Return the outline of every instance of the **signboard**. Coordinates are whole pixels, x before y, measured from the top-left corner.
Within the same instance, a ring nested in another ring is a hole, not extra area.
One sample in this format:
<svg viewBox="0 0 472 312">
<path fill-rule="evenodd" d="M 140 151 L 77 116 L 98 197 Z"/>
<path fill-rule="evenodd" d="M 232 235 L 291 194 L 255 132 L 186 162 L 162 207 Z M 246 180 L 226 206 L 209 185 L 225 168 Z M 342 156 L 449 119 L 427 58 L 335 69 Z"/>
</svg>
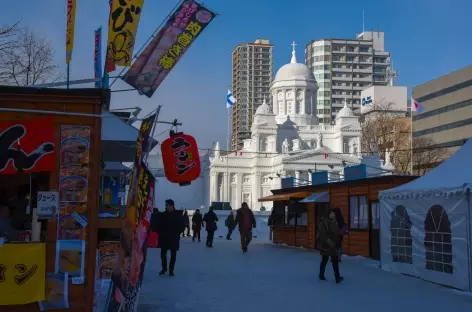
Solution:
<svg viewBox="0 0 472 312">
<path fill-rule="evenodd" d="M 289 178 L 282 178 L 281 181 L 281 187 L 282 189 L 287 188 L 293 188 L 294 186 L 294 180 L 296 180 L 292 177 L 287 177 Z"/>
<path fill-rule="evenodd" d="M 171 14 L 161 29 L 138 57 L 126 74 L 122 79 L 137 90 L 141 94 L 151 97 L 157 89 L 193 43 L 214 18 L 216 14 L 212 12 L 201 4 L 193 0 L 187 0 L 182 2 L 178 9 Z"/>
<path fill-rule="evenodd" d="M 59 193 L 55 191 L 40 191 L 37 195 L 37 214 L 38 218 L 52 218 L 59 208 Z"/>
<path fill-rule="evenodd" d="M 362 98 L 362 106 L 364 106 L 372 103 L 372 96 L 369 96 Z"/>
<path fill-rule="evenodd" d="M 312 172 L 311 174 L 312 180 L 312 185 L 323 184 L 327 184 L 328 182 L 328 172 L 326 171 L 320 171 L 316 172 Z"/>
<path fill-rule="evenodd" d="M 367 174 L 366 165 L 364 164 L 359 164 L 361 165 L 357 165 L 344 168 L 344 179 L 345 181 L 358 180 L 367 178 Z"/>
</svg>

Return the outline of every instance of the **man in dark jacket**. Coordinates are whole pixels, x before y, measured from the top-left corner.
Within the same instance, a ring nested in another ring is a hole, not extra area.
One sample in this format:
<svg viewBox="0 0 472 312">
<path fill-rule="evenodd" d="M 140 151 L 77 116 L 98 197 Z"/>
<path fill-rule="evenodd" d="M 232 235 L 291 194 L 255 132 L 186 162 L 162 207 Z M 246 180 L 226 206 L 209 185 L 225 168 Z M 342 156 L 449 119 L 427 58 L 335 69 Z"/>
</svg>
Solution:
<svg viewBox="0 0 472 312">
<path fill-rule="evenodd" d="M 205 225 L 207 233 L 207 237 L 206 246 L 212 248 L 213 244 L 214 234 L 217 229 L 217 223 L 218 219 L 217 215 L 213 212 L 213 207 L 210 207 L 208 212 L 204 215 L 203 221 L 205 222 Z"/>
<path fill-rule="evenodd" d="M 182 215 L 182 211 L 177 211 L 175 208 L 173 199 L 167 199 L 165 202 L 165 211 L 158 217 L 158 227 L 157 231 L 159 235 L 159 243 L 158 247 L 161 248 L 162 271 L 158 274 L 163 275 L 167 272 L 167 251 L 170 251 L 171 255 L 169 267 L 169 275 L 174 277 L 174 270 L 177 252 L 179 248 L 180 236 L 184 229 L 184 220 Z"/>
<path fill-rule="evenodd" d="M 201 214 L 199 209 L 196 209 L 195 213 L 192 217 L 192 226 L 193 236 L 192 241 L 195 241 L 195 237 L 196 239 L 198 236 L 198 242 L 201 242 L 200 234 L 203 222 L 203 218 Z"/>
<path fill-rule="evenodd" d="M 256 227 L 256 223 L 254 215 L 252 211 L 246 202 L 243 202 L 240 209 L 237 210 L 236 219 L 235 221 L 239 228 L 241 241 L 241 247 L 243 252 L 247 252 L 248 246 L 252 239 L 252 229 Z"/>
<path fill-rule="evenodd" d="M 225 221 L 225 226 L 228 228 L 228 232 L 226 238 L 227 240 L 231 240 L 231 236 L 233 231 L 235 227 L 235 219 L 232 210 Z"/>
<path fill-rule="evenodd" d="M 327 214 L 322 216 L 318 225 L 318 240 L 320 253 L 322 257 L 322 260 L 320 264 L 319 279 L 322 280 L 326 280 L 325 275 L 325 269 L 328 261 L 330 257 L 331 259 L 333 269 L 335 276 L 336 283 L 341 283 L 344 279 L 340 276 L 339 269 L 338 253 L 337 246 L 340 239 L 340 232 L 336 221 L 336 217 L 334 212 L 330 209 Z"/>
</svg>

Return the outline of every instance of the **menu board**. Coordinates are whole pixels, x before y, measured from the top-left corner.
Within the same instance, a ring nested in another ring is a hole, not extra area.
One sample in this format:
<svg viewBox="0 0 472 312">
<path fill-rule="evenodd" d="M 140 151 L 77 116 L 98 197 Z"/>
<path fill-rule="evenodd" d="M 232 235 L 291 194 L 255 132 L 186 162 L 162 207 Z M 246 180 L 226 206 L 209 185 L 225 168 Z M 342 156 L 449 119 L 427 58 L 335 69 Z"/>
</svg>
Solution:
<svg viewBox="0 0 472 312">
<path fill-rule="evenodd" d="M 61 129 L 60 163 L 59 186 L 58 239 L 79 240 L 85 240 L 85 228 L 88 210 L 87 204 L 88 194 L 88 185 L 90 154 L 90 127 L 78 125 L 63 125 Z"/>
</svg>

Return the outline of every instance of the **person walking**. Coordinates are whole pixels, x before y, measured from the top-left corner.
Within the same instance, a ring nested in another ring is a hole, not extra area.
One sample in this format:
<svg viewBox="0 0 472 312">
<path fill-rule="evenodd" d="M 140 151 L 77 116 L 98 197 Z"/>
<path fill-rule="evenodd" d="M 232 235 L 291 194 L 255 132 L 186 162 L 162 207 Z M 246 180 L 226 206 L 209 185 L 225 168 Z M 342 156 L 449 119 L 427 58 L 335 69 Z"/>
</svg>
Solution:
<svg viewBox="0 0 472 312">
<path fill-rule="evenodd" d="M 206 246 L 212 249 L 213 245 L 214 234 L 217 229 L 217 223 L 218 219 L 217 215 L 213 212 L 213 207 L 210 206 L 209 210 L 204 216 L 203 221 L 204 221 L 207 233 L 207 237 Z"/>
<path fill-rule="evenodd" d="M 269 240 L 272 241 L 273 239 L 273 227 L 275 224 L 276 219 L 275 210 L 272 210 L 271 214 L 268 219 L 269 233 Z"/>
<path fill-rule="evenodd" d="M 235 225 L 235 219 L 232 210 L 225 221 L 225 225 L 228 229 L 228 232 L 226 238 L 227 240 L 231 240 L 231 236 L 233 231 L 234 231 Z"/>
<path fill-rule="evenodd" d="M 344 278 L 340 276 L 339 268 L 338 253 L 337 247 L 338 245 L 338 240 L 340 240 L 340 232 L 336 220 L 336 216 L 333 210 L 329 209 L 328 212 L 321 216 L 320 221 L 318 225 L 318 234 L 319 248 L 322 259 L 320 264 L 319 277 L 320 280 L 326 280 L 325 275 L 325 271 L 329 258 L 331 258 L 332 265 L 335 277 L 336 283 L 338 284 L 342 282 Z"/>
<path fill-rule="evenodd" d="M 341 262 L 341 260 L 343 252 L 343 247 L 342 249 L 344 235 L 346 234 L 347 230 L 347 224 L 346 224 L 341 212 L 340 208 L 334 208 L 333 211 L 334 212 L 340 235 L 337 246 L 338 254 L 338 261 Z"/>
<path fill-rule="evenodd" d="M 201 242 L 200 234 L 203 222 L 203 218 L 201 214 L 199 209 L 196 209 L 195 213 L 192 217 L 192 224 L 193 236 L 192 241 L 195 241 L 195 238 L 199 237 L 198 238 L 198 242 Z"/>
<path fill-rule="evenodd" d="M 190 222 L 187 210 L 184 210 L 183 219 L 184 217 L 184 229 L 182 233 L 182 236 L 185 237 L 185 236 L 189 237 L 191 236 L 190 233 Z M 187 229 L 187 234 L 185 235 L 185 229 Z"/>
<path fill-rule="evenodd" d="M 158 247 L 161 248 L 161 255 L 162 269 L 158 275 L 163 275 L 168 271 L 167 262 L 167 252 L 170 251 L 169 275 L 174 277 L 174 270 L 176 261 L 177 253 L 180 243 L 180 235 L 184 229 L 184 219 L 181 211 L 176 211 L 173 199 L 167 199 L 165 202 L 165 211 L 159 215 L 157 230 L 159 237 L 159 242 Z"/>
<path fill-rule="evenodd" d="M 241 243 L 241 247 L 243 252 L 247 252 L 248 246 L 252 239 L 252 229 L 256 227 L 256 223 L 254 215 L 252 211 L 246 202 L 243 202 L 240 209 L 237 210 L 236 219 L 235 221 L 239 228 L 240 234 Z"/>
</svg>

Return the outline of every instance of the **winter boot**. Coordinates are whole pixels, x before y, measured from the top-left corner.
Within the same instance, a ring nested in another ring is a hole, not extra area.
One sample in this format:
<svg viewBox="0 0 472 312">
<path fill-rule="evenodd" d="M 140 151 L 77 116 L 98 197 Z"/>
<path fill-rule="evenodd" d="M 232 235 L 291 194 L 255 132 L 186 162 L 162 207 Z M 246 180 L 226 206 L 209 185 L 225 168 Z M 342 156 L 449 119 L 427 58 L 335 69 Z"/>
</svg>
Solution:
<svg viewBox="0 0 472 312">
<path fill-rule="evenodd" d="M 167 271 L 168 270 L 164 270 L 164 269 L 160 271 L 159 275 L 161 275 L 161 276 L 165 274 Z"/>
<path fill-rule="evenodd" d="M 339 284 L 343 282 L 344 280 L 344 278 L 342 277 L 338 277 L 336 280 L 336 284 Z"/>
</svg>

